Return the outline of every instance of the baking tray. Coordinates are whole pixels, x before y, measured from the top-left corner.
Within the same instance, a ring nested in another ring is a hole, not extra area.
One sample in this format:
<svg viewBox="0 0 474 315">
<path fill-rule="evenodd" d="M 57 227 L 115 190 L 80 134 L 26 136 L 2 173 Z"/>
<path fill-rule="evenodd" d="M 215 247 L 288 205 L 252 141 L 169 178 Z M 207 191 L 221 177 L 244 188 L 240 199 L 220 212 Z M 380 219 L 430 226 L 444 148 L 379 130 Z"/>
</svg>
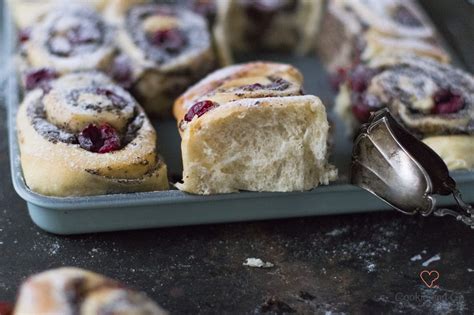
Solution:
<svg viewBox="0 0 474 315">
<path fill-rule="evenodd" d="M 388 205 L 363 190 L 348 184 L 348 174 L 352 144 L 344 129 L 343 123 L 328 110 L 334 139 L 331 160 L 339 169 L 340 179 L 328 186 L 322 186 L 310 191 L 285 193 L 268 193 L 244 192 L 220 195 L 202 196 L 190 195 L 177 190 L 155 192 L 120 194 L 85 197 L 69 197 L 65 198 L 49 197 L 37 194 L 28 189 L 22 175 L 17 142 L 15 118 L 20 99 L 20 93 L 16 75 L 10 74 L 6 82 L 5 97 L 8 110 L 8 120 L 11 172 L 14 187 L 17 193 L 26 201 L 29 213 L 34 223 L 46 231 L 57 234 L 72 234 L 202 224 L 312 216 L 357 213 L 392 209 Z M 284 55 L 250 55 L 240 57 L 240 61 L 263 59 L 286 62 L 294 65 L 302 71 L 306 79 L 305 88 L 307 93 L 320 96 L 325 104 L 331 104 L 334 96 L 328 83 L 326 72 L 315 57 L 292 57 Z M 182 170 L 180 148 L 180 138 L 174 121 L 154 121 L 160 141 L 160 151 L 163 155 L 171 173 L 180 174 Z M 474 172 L 463 171 L 453 173 L 465 200 L 474 203 Z M 7 10 L 3 10 L 3 40 L 7 54 L 13 54 L 16 44 L 16 37 L 13 24 Z M 445 206 L 455 204 L 451 198 L 441 196 L 439 204 Z"/>
</svg>

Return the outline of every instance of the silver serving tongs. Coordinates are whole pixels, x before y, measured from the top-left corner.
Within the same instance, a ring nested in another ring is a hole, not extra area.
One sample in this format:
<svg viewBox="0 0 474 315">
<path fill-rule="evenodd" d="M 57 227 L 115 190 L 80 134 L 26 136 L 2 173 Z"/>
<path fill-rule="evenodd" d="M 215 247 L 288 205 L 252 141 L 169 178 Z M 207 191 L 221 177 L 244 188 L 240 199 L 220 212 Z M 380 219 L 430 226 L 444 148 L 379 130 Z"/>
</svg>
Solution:
<svg viewBox="0 0 474 315">
<path fill-rule="evenodd" d="M 456 182 L 450 176 L 447 166 L 439 156 L 430 148 L 407 131 L 393 118 L 388 109 L 382 109 L 373 114 L 369 122 L 361 127 L 360 131 L 354 142 L 351 171 L 351 183 L 369 191 L 389 204 L 396 209 L 406 214 L 412 214 L 420 213 L 424 216 L 430 215 L 433 211 L 436 216 L 452 216 L 468 225 L 474 229 L 474 212 L 472 207 L 462 201 L 460 192 L 456 189 Z M 447 209 L 436 209 L 436 200 L 434 195 L 449 195 L 452 194 L 458 206 L 458 211 Z"/>
</svg>

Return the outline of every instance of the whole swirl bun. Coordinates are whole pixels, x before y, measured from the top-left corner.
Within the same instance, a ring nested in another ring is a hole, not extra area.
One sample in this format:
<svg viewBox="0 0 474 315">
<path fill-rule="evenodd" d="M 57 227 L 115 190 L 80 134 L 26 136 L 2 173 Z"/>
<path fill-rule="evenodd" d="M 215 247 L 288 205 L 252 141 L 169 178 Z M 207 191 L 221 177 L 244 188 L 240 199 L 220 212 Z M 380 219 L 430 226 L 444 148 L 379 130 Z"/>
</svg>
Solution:
<svg viewBox="0 0 474 315">
<path fill-rule="evenodd" d="M 411 0 L 329 0 L 327 12 L 324 17 L 317 43 L 317 52 L 330 72 L 334 72 L 344 70 L 356 63 L 369 61 L 379 56 L 399 54 L 414 54 L 432 58 L 442 62 L 448 62 L 451 57 L 439 46 L 438 37 L 431 23 L 422 10 Z"/>
<path fill-rule="evenodd" d="M 323 1 L 276 0 L 272 1 L 262 0 L 231 0 L 227 1 L 218 1 L 219 7 L 217 19 L 217 30 L 221 29 L 233 50 L 238 51 L 259 51 L 263 50 L 270 51 L 278 50 L 283 51 L 292 51 L 304 54 L 314 46 L 314 41 L 322 12 Z"/>
<path fill-rule="evenodd" d="M 91 195 L 126 192 L 161 190 L 168 188 L 166 166 L 156 154 L 156 133 L 142 109 L 129 93 L 113 83 L 105 75 L 95 72 L 85 72 L 66 75 L 51 83 L 50 92 L 37 89 L 27 94 L 19 110 L 17 119 L 22 167 L 26 183 L 30 189 L 43 195 L 67 196 Z"/>
<path fill-rule="evenodd" d="M 29 39 L 24 44 L 24 54 L 29 67 L 35 69 L 50 69 L 59 75 L 76 71 L 93 70 L 105 70 L 109 68 L 116 51 L 114 41 L 115 36 L 113 30 L 94 9 L 86 5 L 80 4 L 72 4 L 52 7 L 32 29 Z"/>
<path fill-rule="evenodd" d="M 119 315 L 163 315 L 168 314 L 144 294 L 127 288 L 118 282 L 95 273 L 77 268 L 65 267 L 42 272 L 27 279 L 21 286 L 13 315 L 33 314 L 64 315 L 72 314 L 85 315 L 114 314 Z"/>
<path fill-rule="evenodd" d="M 151 4 L 146 1 L 133 1 L 111 0 L 106 10 L 107 19 L 118 27 L 119 31 L 117 39 L 123 54 L 117 58 L 111 70 L 111 75 L 120 83 L 130 88 L 134 95 L 149 113 L 157 115 L 165 115 L 170 108 L 174 99 L 190 85 L 209 72 L 216 66 L 215 56 L 213 52 L 212 43 L 206 21 L 203 17 L 187 9 L 165 4 Z"/>
<path fill-rule="evenodd" d="M 175 184 L 179 189 L 196 194 L 228 193 L 241 190 L 258 191 L 286 191 L 307 190 L 335 179 L 338 173 L 327 161 L 327 142 L 329 127 L 324 106 L 316 96 L 302 94 L 302 74 L 290 65 L 261 62 L 240 65 L 232 66 L 216 71 L 191 88 L 178 99 L 174 106 L 174 114 L 178 122 L 182 138 L 181 146 L 183 161 L 183 183 Z"/>
</svg>

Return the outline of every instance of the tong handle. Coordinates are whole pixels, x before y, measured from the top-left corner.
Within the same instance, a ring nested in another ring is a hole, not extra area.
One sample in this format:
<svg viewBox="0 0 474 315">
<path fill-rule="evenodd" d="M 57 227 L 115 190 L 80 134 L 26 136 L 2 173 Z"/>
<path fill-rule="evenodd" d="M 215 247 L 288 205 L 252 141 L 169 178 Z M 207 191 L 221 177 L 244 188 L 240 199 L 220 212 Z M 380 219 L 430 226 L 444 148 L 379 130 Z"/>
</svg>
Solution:
<svg viewBox="0 0 474 315">
<path fill-rule="evenodd" d="M 454 198 L 458 206 L 462 210 L 458 211 L 454 210 L 445 208 L 437 209 L 434 213 L 435 216 L 443 217 L 444 216 L 452 216 L 456 218 L 456 220 L 460 221 L 471 227 L 471 229 L 474 229 L 474 209 L 469 205 L 464 202 L 461 197 L 461 193 L 455 187 L 452 192 Z"/>
</svg>

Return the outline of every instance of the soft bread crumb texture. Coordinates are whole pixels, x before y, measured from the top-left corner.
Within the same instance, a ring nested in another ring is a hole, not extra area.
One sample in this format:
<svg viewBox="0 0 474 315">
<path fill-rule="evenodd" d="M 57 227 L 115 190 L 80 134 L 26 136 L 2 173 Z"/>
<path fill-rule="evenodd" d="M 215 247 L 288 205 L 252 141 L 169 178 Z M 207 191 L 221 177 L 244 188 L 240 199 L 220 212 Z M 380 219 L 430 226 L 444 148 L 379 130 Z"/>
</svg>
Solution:
<svg viewBox="0 0 474 315">
<path fill-rule="evenodd" d="M 189 123 L 182 135 L 183 167 L 184 165 L 183 182 L 176 185 L 179 189 L 196 194 L 211 194 L 236 192 L 240 190 L 247 191 L 273 191 L 280 192 L 309 190 L 321 184 L 326 184 L 337 177 L 337 170 L 332 166 L 327 164 L 327 139 L 329 127 L 324 106 L 316 96 L 292 96 L 279 98 L 246 99 L 228 103 Z"/>
</svg>

